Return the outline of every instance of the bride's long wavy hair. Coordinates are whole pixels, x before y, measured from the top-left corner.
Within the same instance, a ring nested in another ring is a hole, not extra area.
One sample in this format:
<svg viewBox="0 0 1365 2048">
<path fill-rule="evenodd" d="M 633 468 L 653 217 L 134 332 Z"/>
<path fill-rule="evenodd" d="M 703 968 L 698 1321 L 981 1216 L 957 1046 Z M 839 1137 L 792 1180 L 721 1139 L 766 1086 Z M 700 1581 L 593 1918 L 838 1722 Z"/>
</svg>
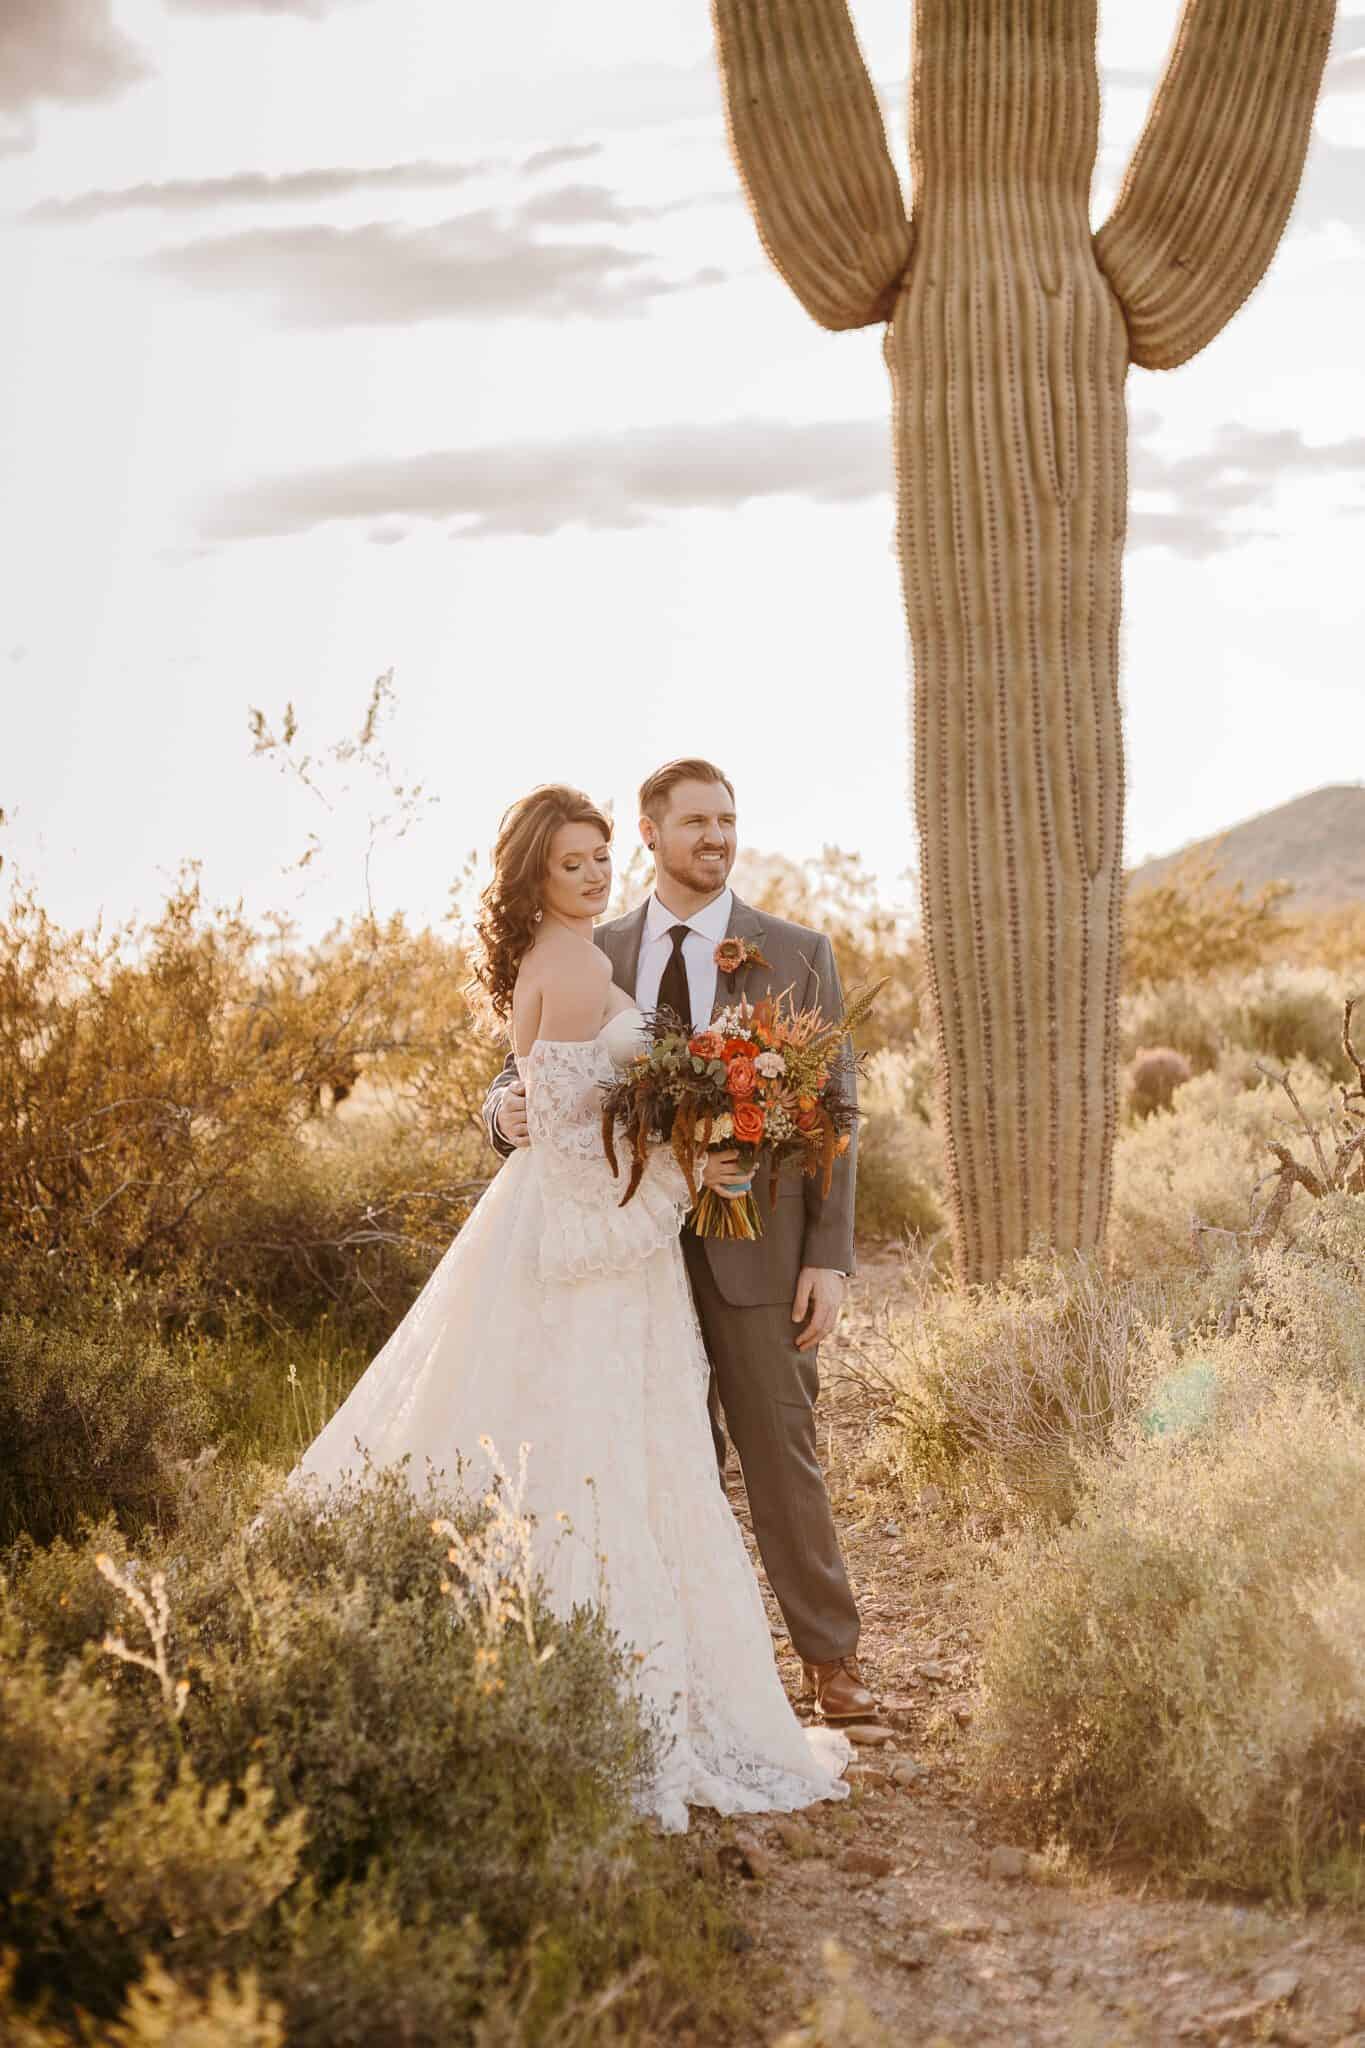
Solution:
<svg viewBox="0 0 1365 2048">
<path fill-rule="evenodd" d="M 566 785 L 551 784 L 536 788 L 509 807 L 502 817 L 493 854 L 494 874 L 481 895 L 472 956 L 472 979 L 467 991 L 475 1008 L 494 1026 L 504 1026 L 510 1018 L 513 991 L 520 962 L 534 939 L 552 838 L 563 824 L 590 823 L 610 842 L 613 828 L 605 814 L 584 792 Z"/>
</svg>

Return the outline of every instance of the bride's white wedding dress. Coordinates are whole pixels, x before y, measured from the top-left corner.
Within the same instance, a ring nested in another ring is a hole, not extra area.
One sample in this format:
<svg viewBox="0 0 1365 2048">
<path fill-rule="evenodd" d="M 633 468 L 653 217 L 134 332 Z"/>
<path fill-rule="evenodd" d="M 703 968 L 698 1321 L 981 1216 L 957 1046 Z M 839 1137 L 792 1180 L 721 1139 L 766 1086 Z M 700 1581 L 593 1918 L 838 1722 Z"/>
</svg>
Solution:
<svg viewBox="0 0 1365 2048">
<path fill-rule="evenodd" d="M 379 1467 L 409 1455 L 419 1482 L 429 1461 L 478 1497 L 492 1477 L 481 1436 L 513 1465 L 521 1442 L 530 1443 L 525 1508 L 536 1517 L 536 1555 L 556 1612 L 602 1601 L 611 1628 L 642 1657 L 637 1684 L 647 1708 L 666 1731 L 666 1756 L 647 1803 L 667 1829 L 685 1830 L 689 1803 L 731 1811 L 789 1810 L 845 1793 L 846 1737 L 798 1724 L 776 1673 L 765 1611 L 743 1539 L 718 1483 L 706 1406 L 708 1368 L 686 1281 L 678 1233 L 688 1198 L 680 1169 L 666 1150 L 652 1156 L 637 1196 L 625 1207 L 602 1150 L 601 1087 L 639 1049 L 644 1019 L 632 1008 L 611 1019 L 591 1042 L 538 1041 L 518 1065 L 527 1087 L 531 1146 L 509 1158 L 395 1333 L 292 1475 L 326 1481 L 363 1470 L 357 1441 Z"/>
</svg>

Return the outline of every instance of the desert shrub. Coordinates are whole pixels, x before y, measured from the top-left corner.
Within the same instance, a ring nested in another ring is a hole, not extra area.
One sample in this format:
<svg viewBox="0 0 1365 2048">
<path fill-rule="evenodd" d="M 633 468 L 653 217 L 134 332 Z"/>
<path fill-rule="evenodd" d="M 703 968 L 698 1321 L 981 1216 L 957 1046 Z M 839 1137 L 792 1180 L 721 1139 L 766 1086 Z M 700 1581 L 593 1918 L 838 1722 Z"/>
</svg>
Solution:
<svg viewBox="0 0 1365 2048">
<path fill-rule="evenodd" d="M 77 2007 L 109 2020 L 152 1962 L 171 1973 L 177 1997 L 211 1999 L 214 1980 L 254 1971 L 264 1998 L 278 2002 L 289 2042 L 331 2048 L 394 2037 L 433 2048 L 469 2038 L 482 2008 L 512 1999 L 532 2042 L 560 2015 L 630 1970 L 644 1949 L 659 1958 L 658 1979 L 639 1999 L 687 1999 L 714 2013 L 730 1994 L 717 1918 L 684 1868 L 635 1827 L 632 1798 L 654 1751 L 623 1690 L 629 1662 L 591 1611 L 556 1622 L 524 1578 L 498 1578 L 479 1547 L 480 1516 L 434 1495 L 416 1496 L 396 1471 L 322 1501 L 287 1493 L 250 1525 L 251 1490 L 241 1478 L 187 1506 L 173 1544 L 140 1546 L 136 1562 L 112 1524 L 42 1550 L 28 1543 L 12 1553 L 0 1635 L 0 1949 L 16 1954 L 15 2003 L 27 2013 L 48 2005 L 70 2039 Z M 462 1617 L 450 1591 L 495 1582 L 515 1594 L 506 1618 Z M 474 1550 L 454 1564 L 432 1524 L 443 1512 Z"/>
<path fill-rule="evenodd" d="M 120 1321 L 118 1293 L 102 1290 L 70 1305 L 64 1323 L 0 1314 L 0 1548 L 25 1531 L 41 1542 L 74 1531 L 81 1519 L 112 1512 L 129 1527 L 157 1518 L 170 1508 L 177 1490 L 175 1463 L 198 1452 L 209 1430 L 210 1411 L 169 1350 L 144 1330 Z"/>
<path fill-rule="evenodd" d="M 1342 1002 L 1351 989 L 1345 977 L 1324 968 L 1277 964 L 1248 972 L 1144 985 L 1125 992 L 1120 1005 L 1120 1056 L 1132 1062 L 1143 1047 L 1162 1046 L 1183 1055 L 1198 1075 L 1226 1065 L 1233 1049 L 1247 1055 L 1242 1067 L 1250 1083 L 1255 1080 L 1255 1057 L 1282 1064 L 1299 1057 L 1310 1061 L 1340 1081 L 1352 1077 L 1341 1046 Z"/>
<path fill-rule="evenodd" d="M 1365 1800 L 1365 1425 L 1359 1409 L 1299 1384 L 1269 1392 L 1251 1409 L 1214 1400 L 1203 1428 L 1128 1437 L 1115 1455 L 1091 1465 L 1081 1509 L 1067 1527 L 1023 1537 L 1007 1556 L 994 1602 L 983 1667 L 984 1711 L 976 1727 L 976 1768 L 982 1788 L 1042 1836 L 1054 1833 L 1082 1851 L 1140 1853 L 1172 1874 L 1303 1897 L 1360 1894 Z"/>
<path fill-rule="evenodd" d="M 1226 1400 L 1255 1401 L 1262 1393 L 1299 1382 L 1326 1393 L 1365 1404 L 1365 1200 L 1336 1191 L 1304 1205 L 1291 1236 L 1221 1247 L 1211 1262 L 1205 1312 L 1182 1332 L 1181 1343 L 1196 1344 L 1205 1367 L 1217 1373 Z M 1149 1332 L 1150 1378 L 1159 1378 L 1176 1369 L 1177 1343 L 1169 1332 Z"/>
<path fill-rule="evenodd" d="M 192 1991 L 176 1981 L 156 1960 L 151 1962 L 142 1978 L 130 1988 L 122 2018 L 107 2033 L 108 2048 L 178 2048 L 284 2048 L 285 2037 L 280 2006 L 262 1995 L 253 1973 L 247 1972 L 239 1984 L 215 1974 L 203 1992 Z"/>
<path fill-rule="evenodd" d="M 1335 1192 L 1310 1206 L 1291 1240 L 1268 1243 L 1253 1254 L 1238 1330 L 1245 1340 L 1251 1331 L 1262 1333 L 1278 1373 L 1309 1376 L 1326 1389 L 1365 1399 L 1365 1198 Z"/>
<path fill-rule="evenodd" d="M 1080 1458 L 1107 1443 L 1131 1413 L 1136 1391 L 1136 1346 L 1146 1318 L 1162 1305 L 1156 1285 L 1107 1284 L 1095 1264 L 1081 1258 L 1039 1256 L 1019 1261 L 1008 1280 L 987 1290 L 955 1287 L 925 1297 L 918 1314 L 893 1324 L 888 1334 L 898 1358 L 895 1403 L 908 1474 L 1026 1513 L 1066 1514 L 1075 1498 Z"/>
<path fill-rule="evenodd" d="M 262 1996 L 253 1973 L 248 1972 L 238 1985 L 225 1976 L 214 1975 L 203 1993 L 188 1990 L 153 1959 L 142 1978 L 130 1987 L 121 2020 L 100 2031 L 99 2038 L 106 2048 L 285 2048 L 280 2007 Z M 13 1966 L 0 1959 L 0 2034 L 9 2048 L 65 2048 L 71 2037 L 67 2030 L 48 2024 L 15 2004 L 12 1995 Z M 88 2021 L 84 2033 L 90 2038 Z"/>
<path fill-rule="evenodd" d="M 1159 1046 L 1172 1049 L 1187 1059 L 1196 1075 L 1215 1069 L 1226 1046 L 1224 1019 L 1212 996 L 1209 982 L 1168 980 L 1157 984 L 1146 983 L 1121 993 L 1119 1011 L 1119 1043 L 1122 1062 L 1134 1061 L 1144 1046 Z"/>
<path fill-rule="evenodd" d="M 1254 966 L 1271 957 L 1293 927 L 1282 906 L 1292 892 L 1289 884 L 1272 881 L 1248 896 L 1244 884 L 1221 880 L 1217 858 L 1192 851 L 1174 864 L 1159 882 L 1128 888 L 1124 917 L 1123 975 L 1127 985 L 1204 977 L 1224 969 Z"/>
<path fill-rule="evenodd" d="M 899 1049 L 882 1049 L 869 1059 L 859 1091 L 863 1118 L 859 1131 L 856 1221 L 859 1235 L 877 1238 L 938 1237 L 945 1227 L 941 1142 L 933 1104 L 934 1080 L 932 1050 L 919 1035 Z"/>
<path fill-rule="evenodd" d="M 232 1301 L 260 1310 L 262 1328 L 304 1330 L 324 1319 L 333 1335 L 376 1350 L 412 1302 L 469 1213 L 497 1163 L 480 1136 L 453 1147 L 448 1139 L 410 1120 L 377 1111 L 358 1121 L 338 1122 L 304 1144 L 288 1138 L 264 1145 L 231 1192 L 208 1205 L 202 1219 L 203 1251 L 179 1284 L 180 1320 L 216 1328 L 215 1308 Z"/>
<path fill-rule="evenodd" d="M 211 1242 L 234 1237 L 233 1201 L 288 1139 L 299 1141 L 321 1110 L 374 1076 L 402 1083 L 414 1097 L 440 1106 L 445 1144 L 477 1135 L 476 1099 L 497 1051 L 472 1033 L 457 993 L 462 974 L 457 950 L 408 933 L 400 918 L 381 925 L 366 917 L 310 949 L 289 943 L 288 933 L 255 931 L 234 911 L 205 909 L 192 873 L 174 890 L 153 923 L 108 934 L 60 931 L 31 898 L 15 896 L 0 923 L 0 1263 L 35 1254 L 60 1278 L 78 1260 L 144 1276 L 173 1271 Z"/>
<path fill-rule="evenodd" d="M 1197 1269 L 1203 1257 L 1193 1234 L 1194 1221 L 1226 1230 L 1246 1230 L 1251 1217 L 1254 1190 L 1274 1164 L 1265 1140 L 1282 1135 L 1284 1097 L 1266 1077 L 1253 1075 L 1257 1085 L 1249 1087 L 1245 1055 L 1231 1054 L 1214 1071 L 1198 1075 L 1179 1089 L 1168 1112 L 1122 1128 L 1116 1142 L 1108 1248 L 1116 1273 L 1131 1275 L 1164 1271 L 1169 1277 Z M 1299 1061 L 1291 1069 L 1295 1088 L 1310 1115 L 1323 1115 L 1333 1093 L 1323 1070 Z M 1298 1189 L 1291 1200 L 1287 1218 L 1291 1225 L 1304 1213 L 1310 1199 Z"/>
<path fill-rule="evenodd" d="M 1365 902 L 1356 901 L 1327 908 L 1295 910 L 1295 924 L 1272 956 L 1289 964 L 1325 969 L 1349 979 L 1355 988 L 1365 980 Z"/>
<path fill-rule="evenodd" d="M 1227 1040 L 1280 1065 L 1304 1058 L 1341 1081 L 1354 1078 L 1341 1044 L 1342 1003 L 1346 991 L 1342 978 L 1321 968 L 1278 967 L 1256 971 L 1220 988 Z"/>
<path fill-rule="evenodd" d="M 1177 1088 L 1193 1076 L 1189 1060 L 1173 1048 L 1164 1046 L 1138 1047 L 1128 1069 L 1127 1078 L 1128 1101 L 1134 1115 L 1140 1118 L 1170 1107 Z"/>
</svg>

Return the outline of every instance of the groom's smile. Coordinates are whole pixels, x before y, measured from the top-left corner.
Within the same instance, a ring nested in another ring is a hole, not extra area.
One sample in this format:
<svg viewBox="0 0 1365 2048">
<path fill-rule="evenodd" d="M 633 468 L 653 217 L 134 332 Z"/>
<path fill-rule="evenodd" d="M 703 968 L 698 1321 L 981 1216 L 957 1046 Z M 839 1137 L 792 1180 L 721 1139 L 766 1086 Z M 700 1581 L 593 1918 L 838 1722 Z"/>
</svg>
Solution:
<svg viewBox="0 0 1365 2048">
<path fill-rule="evenodd" d="M 642 838 L 654 856 L 662 900 L 684 918 L 723 892 L 738 849 L 734 795 L 726 781 L 685 776 L 663 792 L 641 819 Z"/>
</svg>

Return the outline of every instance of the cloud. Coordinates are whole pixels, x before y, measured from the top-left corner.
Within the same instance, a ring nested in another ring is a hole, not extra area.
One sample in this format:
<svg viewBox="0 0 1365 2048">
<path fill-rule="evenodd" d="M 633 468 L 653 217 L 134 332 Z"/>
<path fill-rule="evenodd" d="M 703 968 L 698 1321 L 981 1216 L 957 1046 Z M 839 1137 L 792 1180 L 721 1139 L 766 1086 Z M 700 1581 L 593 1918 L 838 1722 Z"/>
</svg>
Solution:
<svg viewBox="0 0 1365 2048">
<path fill-rule="evenodd" d="M 1365 434 L 1323 444 L 1309 444 L 1297 429 L 1264 429 L 1226 424 L 1202 450 L 1178 456 L 1151 446 L 1141 425 L 1134 432 L 1131 482 L 1136 500 L 1129 523 L 1129 547 L 1164 546 L 1197 559 L 1233 548 L 1257 538 L 1273 537 L 1272 529 L 1241 523 L 1238 516 L 1266 503 L 1278 485 L 1311 478 L 1365 482 Z M 1154 494 L 1171 498 L 1169 507 L 1153 507 L 1139 501 Z"/>
<path fill-rule="evenodd" d="M 584 161 L 600 154 L 602 145 L 596 142 L 553 145 L 534 152 L 523 161 L 521 168 L 524 173 L 533 174 L 547 169 L 558 168 Z"/>
<path fill-rule="evenodd" d="M 664 209 L 625 205 L 607 187 L 580 183 L 556 187 L 527 201 L 520 210 L 520 218 L 528 224 L 558 226 L 623 225 L 642 218 L 654 217 Z"/>
<path fill-rule="evenodd" d="M 111 98 L 148 75 L 148 66 L 135 45 L 114 23 L 111 0 L 4 0 L 0 8 L 0 113 L 18 118 L 9 130 L 32 138 L 22 118 L 40 102 L 89 103 Z"/>
<path fill-rule="evenodd" d="M 852 502 L 890 491 L 889 428 L 880 420 L 794 425 L 748 419 L 724 424 L 664 426 L 562 440 L 450 451 L 322 468 L 260 482 L 225 497 L 205 513 L 200 530 L 206 540 L 256 538 L 301 533 L 332 521 L 431 521 L 454 524 L 463 533 L 545 535 L 573 523 L 608 529 L 636 526 L 657 513 L 701 507 L 730 508 L 764 496 L 798 496 L 821 502 Z"/>
<path fill-rule="evenodd" d="M 375 166 L 318 168 L 277 174 L 242 172 L 222 176 L 174 179 L 126 187 L 87 191 L 42 202 L 30 209 L 26 218 L 74 224 L 137 210 L 194 212 L 223 206 L 300 203 L 375 192 L 446 189 L 496 168 L 490 161 L 452 162 L 418 160 L 410 162 Z"/>
<path fill-rule="evenodd" d="M 519 317 L 613 316 L 633 313 L 658 296 L 719 280 L 721 273 L 709 268 L 677 282 L 649 272 L 647 254 L 610 241 L 566 242 L 544 240 L 539 231 L 543 200 L 519 212 L 481 210 L 422 227 L 375 222 L 352 228 L 317 225 L 250 231 L 181 243 L 146 258 L 148 265 L 195 289 L 242 291 L 264 299 L 284 325 L 297 327 L 406 324 L 426 320 Z M 597 188 L 580 188 L 578 219 L 588 218 L 581 193 Z"/>
<path fill-rule="evenodd" d="M 439 523 L 464 536 L 545 535 L 575 524 L 598 529 L 630 528 L 668 511 L 729 509 L 760 498 L 795 497 L 818 503 L 853 503 L 890 495 L 892 471 L 889 424 L 879 419 L 793 424 L 752 418 L 734 422 L 662 426 L 541 443 L 463 449 L 324 467 L 261 481 L 226 494 L 202 513 L 199 537 L 216 541 L 296 535 L 333 522 L 365 521 L 389 543 L 406 522 Z M 1314 447 L 1296 431 L 1227 426 L 1202 450 L 1171 456 L 1150 444 L 1157 420 L 1138 421 L 1133 434 L 1133 487 L 1138 498 L 1169 495 L 1170 507 L 1135 504 L 1129 526 L 1129 548 L 1163 546 L 1196 559 L 1244 544 L 1265 531 L 1230 522 L 1268 499 L 1278 484 L 1310 476 L 1365 481 L 1365 436 Z"/>
</svg>

